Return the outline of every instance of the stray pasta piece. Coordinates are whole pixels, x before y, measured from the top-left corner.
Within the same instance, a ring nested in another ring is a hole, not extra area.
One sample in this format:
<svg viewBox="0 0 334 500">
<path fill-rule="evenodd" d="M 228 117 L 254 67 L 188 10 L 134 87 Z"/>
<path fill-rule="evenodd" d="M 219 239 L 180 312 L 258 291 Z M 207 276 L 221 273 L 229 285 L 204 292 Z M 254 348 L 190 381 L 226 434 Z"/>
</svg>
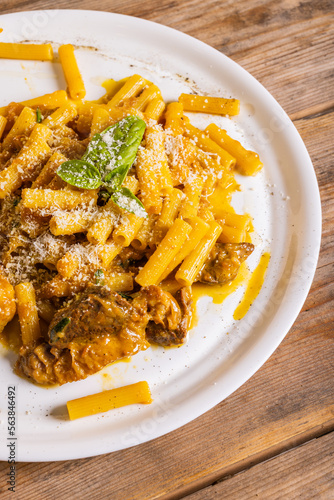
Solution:
<svg viewBox="0 0 334 500">
<path fill-rule="evenodd" d="M 143 381 L 116 389 L 110 390 L 66 402 L 70 420 L 93 415 L 121 407 L 133 404 L 149 404 L 153 401 L 148 383 Z"/>
</svg>

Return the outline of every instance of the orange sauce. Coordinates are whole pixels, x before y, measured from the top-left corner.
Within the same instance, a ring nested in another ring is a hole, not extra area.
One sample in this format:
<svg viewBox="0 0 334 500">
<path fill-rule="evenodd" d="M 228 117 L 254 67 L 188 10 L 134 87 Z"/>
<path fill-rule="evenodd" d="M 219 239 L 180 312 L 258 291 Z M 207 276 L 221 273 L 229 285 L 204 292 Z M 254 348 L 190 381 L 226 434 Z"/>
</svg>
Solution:
<svg viewBox="0 0 334 500">
<path fill-rule="evenodd" d="M 222 285 L 208 285 L 196 283 L 192 286 L 193 298 L 193 313 L 191 327 L 192 328 L 196 326 L 198 322 L 197 307 L 197 301 L 204 296 L 208 296 L 212 298 L 214 304 L 221 304 L 228 296 L 234 292 L 241 286 L 246 288 L 243 298 L 235 310 L 233 316 L 234 320 L 240 320 L 245 316 L 251 305 L 258 295 L 263 285 L 265 275 L 270 259 L 270 254 L 267 252 L 261 256 L 259 264 L 253 272 L 250 272 L 245 261 L 241 264 L 237 277 L 232 281 Z"/>
<path fill-rule="evenodd" d="M 195 327 L 198 322 L 197 309 L 197 302 L 201 297 L 206 296 L 212 297 L 214 304 L 220 304 L 231 294 L 235 291 L 241 286 L 247 284 L 251 276 L 251 274 L 247 266 L 246 262 L 243 262 L 239 270 L 237 277 L 232 281 L 222 285 L 207 285 L 199 283 L 195 283 L 192 287 L 193 297 L 193 312 L 191 328 Z"/>
<path fill-rule="evenodd" d="M 243 298 L 235 310 L 233 316 L 234 320 L 239 320 L 243 318 L 258 295 L 262 287 L 269 262 L 270 258 L 270 254 L 266 251 L 261 257 L 258 265 L 255 270 L 254 270 L 248 283 Z"/>
<path fill-rule="evenodd" d="M 22 344 L 21 339 L 19 320 L 16 314 L 13 319 L 8 323 L 0 334 L 0 342 L 3 346 L 12 350 L 18 352 Z"/>
</svg>

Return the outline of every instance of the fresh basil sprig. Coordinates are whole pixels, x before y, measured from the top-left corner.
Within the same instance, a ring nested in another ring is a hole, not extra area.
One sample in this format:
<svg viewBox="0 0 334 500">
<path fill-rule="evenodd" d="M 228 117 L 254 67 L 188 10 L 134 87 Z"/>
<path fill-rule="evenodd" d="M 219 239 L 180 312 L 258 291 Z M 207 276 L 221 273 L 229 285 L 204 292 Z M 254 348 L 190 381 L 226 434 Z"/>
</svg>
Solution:
<svg viewBox="0 0 334 500">
<path fill-rule="evenodd" d="M 114 125 L 107 128 L 102 132 L 94 135 L 89 144 L 81 160 L 70 160 L 63 163 L 57 170 L 58 176 L 68 183 L 77 187 L 87 189 L 95 189 L 102 187 L 120 207 L 143 217 L 148 216 L 142 204 L 130 190 L 121 187 L 127 174 L 134 161 L 146 127 L 145 122 L 136 116 L 128 116 Z"/>
</svg>

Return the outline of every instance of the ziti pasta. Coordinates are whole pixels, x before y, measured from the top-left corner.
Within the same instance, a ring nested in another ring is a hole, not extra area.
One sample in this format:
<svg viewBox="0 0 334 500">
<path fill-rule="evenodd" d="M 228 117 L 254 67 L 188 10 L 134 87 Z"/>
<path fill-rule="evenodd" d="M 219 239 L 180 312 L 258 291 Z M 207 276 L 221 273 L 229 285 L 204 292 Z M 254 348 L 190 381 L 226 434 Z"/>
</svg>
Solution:
<svg viewBox="0 0 334 500">
<path fill-rule="evenodd" d="M 232 193 L 239 188 L 234 176 L 235 169 L 246 175 L 255 175 L 262 166 L 257 154 L 249 151 L 213 123 L 203 131 L 192 124 L 185 111 L 237 115 L 240 104 L 237 99 L 182 94 L 178 101 L 165 103 L 157 85 L 136 74 L 110 86 L 109 92 L 98 102 L 83 101 L 85 89 L 72 45 L 60 46 L 59 55 L 69 88 L 22 102 L 20 96 L 1 110 L 0 124 L 0 328 L 5 338 L 7 326 L 18 314 L 21 344 L 15 371 L 39 384 L 62 384 L 82 379 L 121 358 L 131 356 L 155 343 L 162 346 L 179 345 L 186 341 L 192 313 L 192 287 L 193 283 L 222 284 L 234 280 L 241 264 L 253 250 L 249 234 L 252 228 L 250 215 L 236 214 L 231 204 Z M 71 418 L 141 400 L 129 390 L 112 399 L 114 393 L 83 401 L 69 403 Z M 47 57 L 46 46 L 35 49 L 31 46 L 9 47 L 1 45 L 0 57 Z M 222 199 L 222 208 L 215 202 Z"/>
</svg>

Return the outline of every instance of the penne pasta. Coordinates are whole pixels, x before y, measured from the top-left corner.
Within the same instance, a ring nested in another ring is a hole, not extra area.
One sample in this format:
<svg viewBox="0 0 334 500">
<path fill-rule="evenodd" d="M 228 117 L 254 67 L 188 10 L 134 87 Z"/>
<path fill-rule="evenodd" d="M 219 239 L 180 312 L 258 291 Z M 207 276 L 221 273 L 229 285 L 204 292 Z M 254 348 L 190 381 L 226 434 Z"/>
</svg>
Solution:
<svg viewBox="0 0 334 500">
<path fill-rule="evenodd" d="M 194 140 L 197 146 L 204 151 L 215 154 L 219 160 L 220 164 L 227 169 L 231 169 L 235 167 L 236 161 L 234 157 L 221 147 L 207 135 L 202 131 L 198 129 L 189 123 L 184 123 L 185 131 L 186 136 Z"/>
<path fill-rule="evenodd" d="M 234 116 L 239 114 L 240 108 L 240 101 L 237 99 L 227 99 L 219 97 L 203 96 L 199 95 L 187 94 L 182 93 L 179 98 L 179 103 L 182 104 L 185 111 L 198 112 L 209 113 L 213 114 L 226 115 Z"/>
<path fill-rule="evenodd" d="M 117 244 L 124 246 L 129 246 L 132 241 L 137 234 L 139 230 L 143 223 L 144 219 L 143 217 L 139 217 L 132 213 L 128 213 L 127 215 L 124 214 L 121 222 L 113 232 L 113 238 Z"/>
<path fill-rule="evenodd" d="M 50 156 L 51 149 L 45 141 L 51 136 L 51 130 L 43 125 L 36 124 L 28 140 L 21 150 L 19 154 L 6 169 L 0 172 L 0 199 L 4 198 L 9 194 L 19 188 L 25 180 L 28 180 L 30 176 L 34 174 L 38 166 Z"/>
<path fill-rule="evenodd" d="M 56 151 L 54 152 L 45 165 L 38 176 L 32 184 L 31 188 L 36 188 L 40 189 L 40 188 L 48 186 L 53 179 L 56 174 L 56 172 L 60 165 L 66 161 L 68 161 L 66 157 L 60 153 Z"/>
<path fill-rule="evenodd" d="M 221 129 L 214 124 L 211 124 L 206 128 L 206 132 L 211 140 L 215 141 L 218 146 L 223 148 L 231 154 L 236 160 L 236 168 L 242 175 L 255 175 L 263 168 L 263 164 L 260 160 L 259 155 L 255 152 L 246 150 L 240 143 L 239 141 L 233 139 L 227 134 L 225 130 Z"/>
<path fill-rule="evenodd" d="M 72 420 L 108 411 L 117 408 L 133 404 L 150 404 L 152 399 L 149 387 L 147 382 L 138 382 L 138 383 L 102 392 L 67 402 L 67 407 L 70 420 Z"/>
<path fill-rule="evenodd" d="M 160 181 L 155 171 L 154 155 L 149 149 L 143 149 L 138 151 L 136 162 L 136 170 L 139 181 L 140 194 L 140 198 L 146 210 L 150 214 L 158 214 L 161 212 L 162 204 L 160 185 Z"/>
<path fill-rule="evenodd" d="M 158 246 L 156 250 L 145 265 L 139 272 L 136 278 L 136 282 L 142 286 L 146 286 L 159 283 L 163 274 L 167 267 L 185 243 L 192 228 L 189 224 L 181 219 L 176 219 L 173 225 L 169 230 L 164 238 Z"/>
<path fill-rule="evenodd" d="M 183 192 L 179 189 L 174 188 L 165 198 L 163 204 L 161 213 L 156 223 L 155 229 L 155 233 L 156 241 L 160 241 L 162 239 L 173 224 L 177 215 L 184 196 Z"/>
<path fill-rule="evenodd" d="M 12 43 L 8 43 L 0 42 L 0 58 L 13 59 L 34 60 L 51 61 L 53 58 L 53 52 L 51 44 L 34 44 Z"/>
<path fill-rule="evenodd" d="M 209 231 L 192 251 L 184 260 L 177 272 L 174 278 L 183 286 L 191 286 L 202 268 L 204 263 L 221 233 L 222 229 L 220 225 L 216 221 L 212 221 L 209 225 L 210 227 Z"/>
<path fill-rule="evenodd" d="M 146 85 L 145 80 L 141 76 L 137 75 L 133 75 L 127 80 L 121 88 L 110 100 L 107 104 L 108 109 L 113 107 L 118 106 L 126 101 L 131 98 L 134 97 L 143 90 Z"/>
<path fill-rule="evenodd" d="M 161 118 L 166 106 L 164 102 L 161 97 L 157 97 L 153 99 L 147 104 L 147 105 L 144 112 L 145 112 L 145 116 L 149 119 L 153 119 L 159 121 Z"/>
<path fill-rule="evenodd" d="M 97 192 L 91 192 L 63 191 L 59 190 L 59 191 L 48 189 L 35 189 L 27 188 L 22 191 L 22 202 L 25 207 L 29 208 L 38 209 L 38 208 L 54 210 L 58 209 L 63 210 L 71 210 L 80 205 L 95 205 L 97 200 Z"/>
<path fill-rule="evenodd" d="M 7 278 L 0 273 L 0 334 L 4 328 L 13 318 L 16 312 L 16 307 L 14 287 L 10 283 Z"/>
<path fill-rule="evenodd" d="M 24 107 L 19 116 L 10 130 L 6 136 L 3 141 L 3 146 L 10 144 L 14 137 L 21 135 L 29 136 L 37 122 L 36 111 L 28 107 Z"/>
<path fill-rule="evenodd" d="M 86 96 L 86 92 L 84 84 L 74 53 L 74 47 L 70 44 L 69 44 L 59 46 L 58 52 L 66 81 L 68 86 L 70 97 L 75 100 L 82 99 Z"/>
<path fill-rule="evenodd" d="M 77 109 L 75 105 L 70 104 L 66 104 L 60 107 L 54 112 L 45 119 L 44 119 L 42 123 L 52 129 L 59 127 L 66 124 L 77 116 Z"/>
<path fill-rule="evenodd" d="M 36 303 L 35 291 L 33 286 L 30 282 L 27 282 L 16 285 L 15 292 L 17 303 L 17 308 L 20 324 L 23 346 L 31 346 L 38 340 L 41 334 L 38 315 L 38 311 Z"/>
<path fill-rule="evenodd" d="M 3 116 L 0 115 L 0 141 L 2 137 L 6 127 L 7 123 L 7 119 Z"/>
<path fill-rule="evenodd" d="M 183 246 L 170 263 L 166 268 L 164 272 L 161 277 L 161 281 L 165 279 L 196 247 L 208 232 L 210 228 L 209 224 L 204 221 L 198 217 L 192 217 L 188 219 L 188 222 L 192 228 L 188 239 Z"/>
<path fill-rule="evenodd" d="M 181 102 L 173 102 L 168 104 L 165 115 L 165 128 L 169 131 L 175 136 L 182 135 L 184 130 L 183 125 L 182 119 L 183 115 L 183 106 Z"/>
</svg>

